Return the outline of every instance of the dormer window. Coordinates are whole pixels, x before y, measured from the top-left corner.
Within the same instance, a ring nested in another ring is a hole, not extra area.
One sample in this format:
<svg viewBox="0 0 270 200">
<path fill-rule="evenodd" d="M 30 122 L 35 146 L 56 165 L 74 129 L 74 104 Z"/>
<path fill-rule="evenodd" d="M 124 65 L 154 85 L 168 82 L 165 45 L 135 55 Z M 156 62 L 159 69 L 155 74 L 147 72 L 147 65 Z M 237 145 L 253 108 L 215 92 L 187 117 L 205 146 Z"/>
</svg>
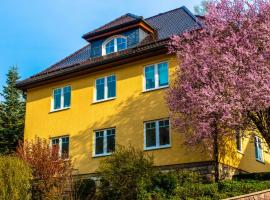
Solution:
<svg viewBox="0 0 270 200">
<path fill-rule="evenodd" d="M 106 55 L 123 50 L 127 48 L 127 38 L 123 36 L 115 36 L 112 38 L 110 38 L 105 41 L 102 46 L 102 55 Z"/>
</svg>

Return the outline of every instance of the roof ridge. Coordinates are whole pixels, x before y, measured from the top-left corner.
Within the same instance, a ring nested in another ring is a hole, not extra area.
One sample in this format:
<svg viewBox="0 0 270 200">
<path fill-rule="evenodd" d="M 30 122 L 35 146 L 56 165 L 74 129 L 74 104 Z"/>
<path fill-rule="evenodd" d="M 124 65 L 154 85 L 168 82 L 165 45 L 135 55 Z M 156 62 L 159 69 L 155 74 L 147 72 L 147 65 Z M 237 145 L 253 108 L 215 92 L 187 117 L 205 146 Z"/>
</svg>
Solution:
<svg viewBox="0 0 270 200">
<path fill-rule="evenodd" d="M 138 16 L 130 13 L 127 13 L 118 17 L 113 20 L 112 20 L 105 24 L 99 27 L 98 27 L 91 31 L 83 35 L 83 37 L 86 35 L 90 34 L 89 33 L 97 31 L 97 30 L 102 28 L 105 27 L 113 22 L 118 20 L 124 17 L 131 17 L 135 19 L 140 19 L 142 18 Z"/>
<path fill-rule="evenodd" d="M 174 12 L 172 11 L 183 9 L 183 6 L 181 6 L 181 7 L 173 9 L 174 10 L 170 10 L 162 13 L 157 14 L 147 18 L 144 19 L 147 20 L 148 20 L 155 17 L 166 14 L 170 12 Z"/>
</svg>

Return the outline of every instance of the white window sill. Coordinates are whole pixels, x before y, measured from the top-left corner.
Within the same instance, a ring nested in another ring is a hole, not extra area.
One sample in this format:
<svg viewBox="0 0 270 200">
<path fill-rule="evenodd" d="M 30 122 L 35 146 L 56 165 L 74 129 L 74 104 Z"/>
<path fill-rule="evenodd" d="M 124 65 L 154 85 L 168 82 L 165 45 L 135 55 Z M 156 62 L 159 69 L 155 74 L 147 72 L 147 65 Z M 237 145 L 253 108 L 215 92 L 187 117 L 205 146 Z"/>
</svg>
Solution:
<svg viewBox="0 0 270 200">
<path fill-rule="evenodd" d="M 58 109 L 54 110 L 51 110 L 50 113 L 52 113 L 66 110 L 70 109 L 72 107 L 67 107 L 65 108 Z"/>
<path fill-rule="evenodd" d="M 108 101 L 116 99 L 116 97 L 113 97 L 109 98 L 100 100 L 96 100 L 92 103 L 94 104 Z"/>
<path fill-rule="evenodd" d="M 260 163 L 264 164 L 266 163 L 262 160 L 256 159 L 256 161 Z"/>
<path fill-rule="evenodd" d="M 171 148 L 171 145 L 162 145 L 164 146 L 159 146 L 149 147 L 145 147 L 144 149 L 145 151 L 154 150 L 163 149 L 167 148 Z"/>
<path fill-rule="evenodd" d="M 237 153 L 244 155 L 243 151 L 241 151 L 237 150 Z"/>
<path fill-rule="evenodd" d="M 105 153 L 107 154 L 102 154 L 94 155 L 92 156 L 93 158 L 104 157 L 109 156 L 113 153 Z"/>
<path fill-rule="evenodd" d="M 162 89 L 169 88 L 169 85 L 165 85 L 167 86 L 158 87 L 156 88 L 146 89 L 142 92 L 144 93 L 148 92 Z"/>
</svg>

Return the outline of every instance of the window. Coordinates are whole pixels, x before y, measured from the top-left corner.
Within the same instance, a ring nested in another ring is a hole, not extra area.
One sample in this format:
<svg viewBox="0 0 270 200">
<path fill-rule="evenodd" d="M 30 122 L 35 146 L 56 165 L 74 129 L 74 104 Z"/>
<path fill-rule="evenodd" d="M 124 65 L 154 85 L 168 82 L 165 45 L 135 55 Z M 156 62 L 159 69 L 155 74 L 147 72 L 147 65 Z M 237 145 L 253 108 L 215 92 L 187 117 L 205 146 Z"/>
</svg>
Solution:
<svg viewBox="0 0 270 200">
<path fill-rule="evenodd" d="M 239 129 L 237 130 L 236 131 L 236 144 L 237 150 L 238 152 L 242 152 L 242 137 Z"/>
<path fill-rule="evenodd" d="M 106 100 L 112 99 L 112 98 L 116 97 L 116 79 L 115 75 L 111 75 L 111 76 L 104 77 L 102 78 L 96 79 L 95 88 L 96 92 L 95 93 L 95 100 L 96 102 Z"/>
<path fill-rule="evenodd" d="M 97 156 L 109 155 L 110 154 L 115 151 L 115 129 L 104 129 L 106 130 L 95 131 L 95 140 L 94 155 Z"/>
<path fill-rule="evenodd" d="M 123 50 L 127 48 L 127 38 L 123 36 L 119 36 L 115 37 L 105 41 L 103 45 L 103 51 L 102 55 L 105 55 L 116 52 Z"/>
<path fill-rule="evenodd" d="M 169 120 L 157 120 L 159 121 L 155 121 L 147 122 L 145 124 L 145 149 L 152 149 L 165 147 L 169 147 L 170 145 L 170 131 Z"/>
<path fill-rule="evenodd" d="M 161 63 L 150 65 L 145 67 L 144 72 L 144 89 L 145 91 L 150 90 L 166 87 L 168 86 L 168 64 L 167 62 L 163 62 Z"/>
<path fill-rule="evenodd" d="M 52 150 L 53 152 L 58 154 L 62 159 L 67 159 L 69 156 L 69 137 L 67 136 L 64 137 L 54 138 L 51 140 L 52 148 Z"/>
<path fill-rule="evenodd" d="M 66 86 L 66 87 L 54 89 L 53 92 L 53 111 L 57 110 L 66 109 L 64 108 L 69 108 L 71 103 L 71 88 L 70 86 Z"/>
<path fill-rule="evenodd" d="M 257 136 L 255 136 L 255 156 L 257 161 L 264 162 L 263 155 L 262 142 L 261 138 L 260 138 Z"/>
</svg>

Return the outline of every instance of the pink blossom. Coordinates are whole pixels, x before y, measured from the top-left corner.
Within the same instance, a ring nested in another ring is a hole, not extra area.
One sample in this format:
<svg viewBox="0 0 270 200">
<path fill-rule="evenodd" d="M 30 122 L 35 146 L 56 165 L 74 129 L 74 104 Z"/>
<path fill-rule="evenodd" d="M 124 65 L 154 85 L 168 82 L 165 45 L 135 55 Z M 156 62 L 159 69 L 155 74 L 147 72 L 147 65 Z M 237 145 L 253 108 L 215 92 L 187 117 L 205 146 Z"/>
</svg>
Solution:
<svg viewBox="0 0 270 200">
<path fill-rule="evenodd" d="M 190 144 L 196 144 L 213 137 L 212 133 L 213 129 L 212 124 L 214 120 L 218 120 L 219 133 L 223 135 L 229 134 L 227 130 L 243 127 L 248 111 L 258 111 L 270 107 L 270 6 L 270 0 L 216 0 L 211 1 L 207 5 L 207 12 L 204 22 L 204 28 L 193 32 L 187 32 L 182 35 L 178 35 L 172 36 L 169 48 L 170 53 L 176 53 L 180 65 L 176 71 L 177 78 L 168 93 L 168 102 L 172 117 L 174 126 L 181 131 L 190 134 L 187 142 Z"/>
</svg>

